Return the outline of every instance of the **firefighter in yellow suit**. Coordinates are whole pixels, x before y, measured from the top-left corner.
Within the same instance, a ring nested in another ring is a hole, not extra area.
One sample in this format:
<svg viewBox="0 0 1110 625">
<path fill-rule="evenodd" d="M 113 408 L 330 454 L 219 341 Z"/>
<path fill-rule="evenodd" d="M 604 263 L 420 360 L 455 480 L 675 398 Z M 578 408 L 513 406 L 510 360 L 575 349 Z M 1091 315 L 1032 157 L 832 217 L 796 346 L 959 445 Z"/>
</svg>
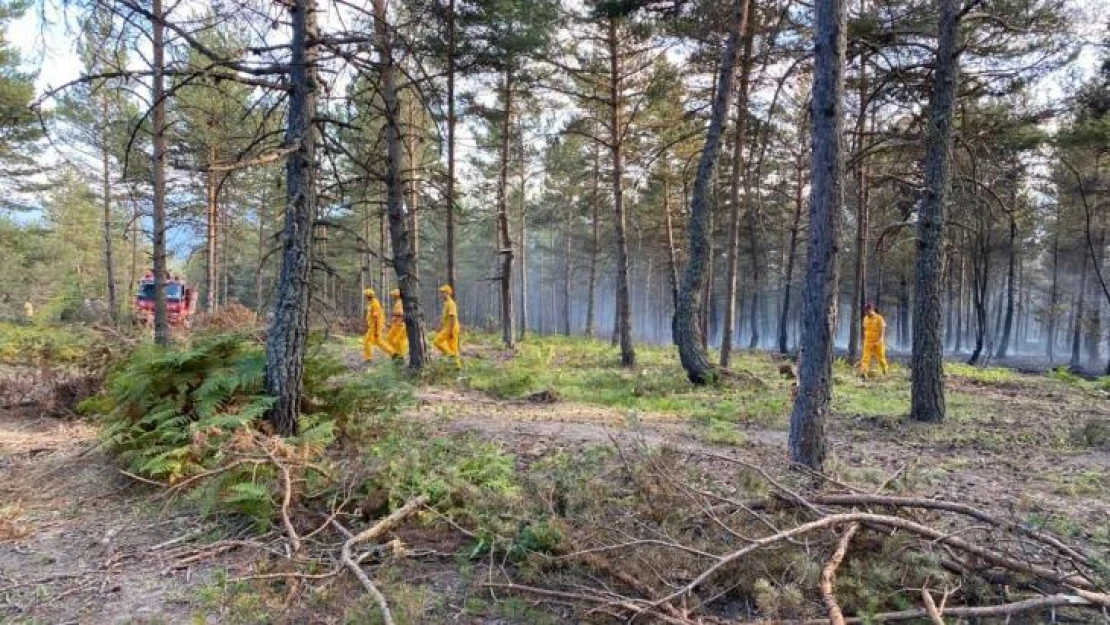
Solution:
<svg viewBox="0 0 1110 625">
<path fill-rule="evenodd" d="M 383 339 L 385 325 L 384 312 L 380 302 L 372 289 L 368 288 L 364 292 L 367 302 L 366 323 L 367 327 L 363 342 L 363 352 L 366 363 L 371 361 L 373 348 L 376 347 L 382 351 L 388 356 L 392 354 L 391 348 Z"/>
<path fill-rule="evenodd" d="M 863 354 L 859 372 L 866 377 L 869 373 L 872 361 L 877 359 L 882 374 L 886 376 L 888 365 L 885 353 L 885 330 L 886 326 L 884 318 L 876 312 L 874 303 L 867 303 L 864 310 L 863 327 Z"/>
<path fill-rule="evenodd" d="M 461 367 L 461 359 L 459 351 L 459 341 L 461 330 L 461 325 L 458 318 L 457 305 L 453 298 L 453 290 L 451 286 L 445 285 L 438 289 L 443 298 L 443 305 L 441 327 L 434 341 L 434 346 L 443 354 L 454 358 L 457 367 Z"/>
<path fill-rule="evenodd" d="M 393 289 L 390 294 L 393 300 L 391 323 L 387 334 L 386 341 L 392 351 L 390 355 L 395 358 L 403 358 L 407 356 L 408 350 L 408 342 L 407 331 L 404 316 L 403 302 L 399 289 Z"/>
</svg>

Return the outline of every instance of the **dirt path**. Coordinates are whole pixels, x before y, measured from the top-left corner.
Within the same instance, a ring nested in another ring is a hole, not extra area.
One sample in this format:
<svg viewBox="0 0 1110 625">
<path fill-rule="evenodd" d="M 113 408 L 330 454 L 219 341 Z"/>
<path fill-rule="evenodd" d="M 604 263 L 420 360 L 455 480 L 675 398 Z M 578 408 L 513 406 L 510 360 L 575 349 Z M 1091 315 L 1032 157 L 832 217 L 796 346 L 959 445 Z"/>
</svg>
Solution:
<svg viewBox="0 0 1110 625">
<path fill-rule="evenodd" d="M 207 583 L 217 562 L 209 560 L 192 567 L 173 568 L 174 558 L 186 547 L 184 539 L 204 529 L 192 515 L 179 516 L 150 502 L 144 487 L 121 475 L 108 458 L 96 449 L 95 430 L 88 424 L 45 418 L 0 409 L 0 622 L 108 624 L 133 623 L 205 622 L 205 614 L 198 602 L 198 589 Z"/>
</svg>

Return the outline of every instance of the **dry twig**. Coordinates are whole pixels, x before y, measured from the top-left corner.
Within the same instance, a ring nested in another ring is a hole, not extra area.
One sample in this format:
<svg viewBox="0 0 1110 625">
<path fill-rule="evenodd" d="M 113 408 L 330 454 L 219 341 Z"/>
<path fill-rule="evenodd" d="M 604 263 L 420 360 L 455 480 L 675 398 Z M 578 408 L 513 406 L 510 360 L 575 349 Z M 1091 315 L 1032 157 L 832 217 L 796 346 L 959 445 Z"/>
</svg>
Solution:
<svg viewBox="0 0 1110 625">
<path fill-rule="evenodd" d="M 850 541 L 859 528 L 859 523 L 852 523 L 841 537 L 833 554 L 822 571 L 820 585 L 820 590 L 828 610 L 830 622 L 834 625 L 844 625 L 844 618 L 833 590 L 835 575 L 836 571 L 846 554 Z"/>
<path fill-rule="evenodd" d="M 376 539 L 416 511 L 428 501 L 427 496 L 421 495 L 412 499 L 403 506 L 379 521 L 373 526 L 353 536 L 344 543 L 341 552 L 341 561 L 359 580 L 368 593 L 375 599 L 382 613 L 384 625 L 394 625 L 391 612 L 385 598 L 358 564 L 352 557 L 351 552 L 355 544 Z"/>
</svg>

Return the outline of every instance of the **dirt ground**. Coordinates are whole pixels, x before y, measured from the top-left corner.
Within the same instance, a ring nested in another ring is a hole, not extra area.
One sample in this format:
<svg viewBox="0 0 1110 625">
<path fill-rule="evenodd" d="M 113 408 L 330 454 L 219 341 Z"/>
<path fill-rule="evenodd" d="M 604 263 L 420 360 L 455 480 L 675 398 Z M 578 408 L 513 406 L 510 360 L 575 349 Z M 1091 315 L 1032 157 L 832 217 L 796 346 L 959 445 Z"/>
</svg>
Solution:
<svg viewBox="0 0 1110 625">
<path fill-rule="evenodd" d="M 215 623 L 232 622 L 204 594 L 217 576 L 247 574 L 268 544 L 265 536 L 246 548 L 234 541 L 250 537 L 246 527 L 240 535 L 202 520 L 185 508 L 160 500 L 157 489 L 125 476 L 97 447 L 95 428 L 80 420 L 60 420 L 18 410 L 0 409 L 0 623 Z M 1110 401 L 1018 378 L 1018 382 L 992 385 L 955 380 L 950 388 L 976 400 L 977 418 L 931 426 L 907 423 L 900 419 L 837 415 L 829 426 L 834 457 L 833 471 L 840 479 L 858 484 L 881 483 L 896 475 L 902 493 L 957 499 L 1026 522 L 1034 518 L 1056 532 L 1107 549 L 1110 538 L 1110 450 L 1069 445 L 1066 437 L 1088 418 L 1110 418 Z M 653 445 L 666 443 L 689 451 L 727 454 L 786 472 L 786 430 L 742 425 L 743 442 L 732 445 L 709 444 L 692 434 L 689 422 L 672 416 L 641 414 L 633 418 L 618 410 L 568 402 L 542 403 L 494 400 L 477 393 L 450 389 L 426 389 L 408 418 L 419 418 L 447 432 L 470 432 L 502 443 L 525 462 L 559 450 L 640 440 Z M 446 587 L 452 584 L 451 562 L 424 567 Z M 508 623 L 512 620 L 464 617 L 460 607 L 452 623 Z M 278 616 L 260 622 L 283 622 Z"/>
</svg>

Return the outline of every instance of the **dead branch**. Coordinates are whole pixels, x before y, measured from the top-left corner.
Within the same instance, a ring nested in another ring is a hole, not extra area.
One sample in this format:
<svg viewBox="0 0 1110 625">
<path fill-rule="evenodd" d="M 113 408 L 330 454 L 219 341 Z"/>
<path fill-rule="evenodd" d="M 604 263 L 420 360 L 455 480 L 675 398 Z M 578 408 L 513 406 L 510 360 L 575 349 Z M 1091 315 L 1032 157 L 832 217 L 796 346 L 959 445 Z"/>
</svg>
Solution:
<svg viewBox="0 0 1110 625">
<path fill-rule="evenodd" d="M 688 595 L 707 581 L 723 568 L 764 547 L 801 535 L 821 529 L 852 523 L 874 524 L 904 530 L 969 553 L 991 564 L 1060 584 L 1070 585 L 1085 590 L 1092 590 L 1093 586 L 1087 579 L 1073 575 L 1067 575 L 1033 564 L 1018 561 L 974 544 L 955 536 L 951 536 L 932 528 L 898 517 L 868 513 L 853 512 L 827 516 L 759 540 L 729 554 L 720 557 L 715 563 L 686 585 L 652 604 L 658 606 Z"/>
<path fill-rule="evenodd" d="M 923 588 L 921 592 L 926 611 L 933 625 L 945 625 L 944 621 L 928 589 Z"/>
<path fill-rule="evenodd" d="M 1110 595 L 1090 593 L 1095 601 L 1076 594 L 1055 594 L 1011 603 L 992 606 L 937 608 L 937 612 L 942 616 L 961 618 L 994 617 L 1009 617 L 1022 612 L 1055 607 L 1069 607 L 1090 608 L 1103 607 L 1106 601 L 1110 601 Z M 929 618 L 928 609 L 916 609 L 894 612 L 880 613 L 864 617 L 854 617 L 845 619 L 846 625 L 880 622 L 887 622 Z M 785 621 L 782 625 L 830 625 L 829 619 L 811 619 L 799 621 Z"/>
<path fill-rule="evenodd" d="M 907 507 L 940 510 L 964 515 L 1004 529 L 1012 530 L 1057 549 L 1072 558 L 1089 566 L 1095 566 L 1088 555 L 1083 554 L 1054 537 L 1006 520 L 995 517 L 966 504 L 950 501 L 911 497 L 858 494 L 838 494 L 811 496 L 810 501 L 815 504 L 828 506 L 879 505 L 894 507 Z"/>
<path fill-rule="evenodd" d="M 267 450 L 267 454 L 274 465 L 278 468 L 281 473 L 283 488 L 283 497 L 280 512 L 283 525 L 290 542 L 291 549 L 294 555 L 300 551 L 301 547 L 301 541 L 291 521 L 289 510 L 293 491 L 290 473 L 288 468 L 275 457 L 273 453 Z"/>
<path fill-rule="evenodd" d="M 652 609 L 637 605 L 630 600 L 615 602 L 610 598 L 583 594 L 552 590 L 511 583 L 505 584 L 488 582 L 481 585 L 488 588 L 495 588 L 510 591 L 525 592 L 541 596 L 575 602 L 585 602 L 611 605 L 623 608 L 637 615 L 649 615 L 673 625 L 695 625 L 696 622 L 688 619 L 670 616 Z"/>
<path fill-rule="evenodd" d="M 833 554 L 822 571 L 820 585 L 820 590 L 828 610 L 830 622 L 834 625 L 844 625 L 845 622 L 833 589 L 836 570 L 846 555 L 849 544 L 852 538 L 859 529 L 859 523 L 852 523 L 841 537 Z"/>
<path fill-rule="evenodd" d="M 414 498 L 371 527 L 353 536 L 344 543 L 341 552 L 341 561 L 359 580 L 368 593 L 375 599 L 382 613 L 384 625 L 395 625 L 385 598 L 358 564 L 352 557 L 351 552 L 354 545 L 360 542 L 375 540 L 426 504 L 428 500 L 427 496 L 421 495 Z"/>
</svg>

